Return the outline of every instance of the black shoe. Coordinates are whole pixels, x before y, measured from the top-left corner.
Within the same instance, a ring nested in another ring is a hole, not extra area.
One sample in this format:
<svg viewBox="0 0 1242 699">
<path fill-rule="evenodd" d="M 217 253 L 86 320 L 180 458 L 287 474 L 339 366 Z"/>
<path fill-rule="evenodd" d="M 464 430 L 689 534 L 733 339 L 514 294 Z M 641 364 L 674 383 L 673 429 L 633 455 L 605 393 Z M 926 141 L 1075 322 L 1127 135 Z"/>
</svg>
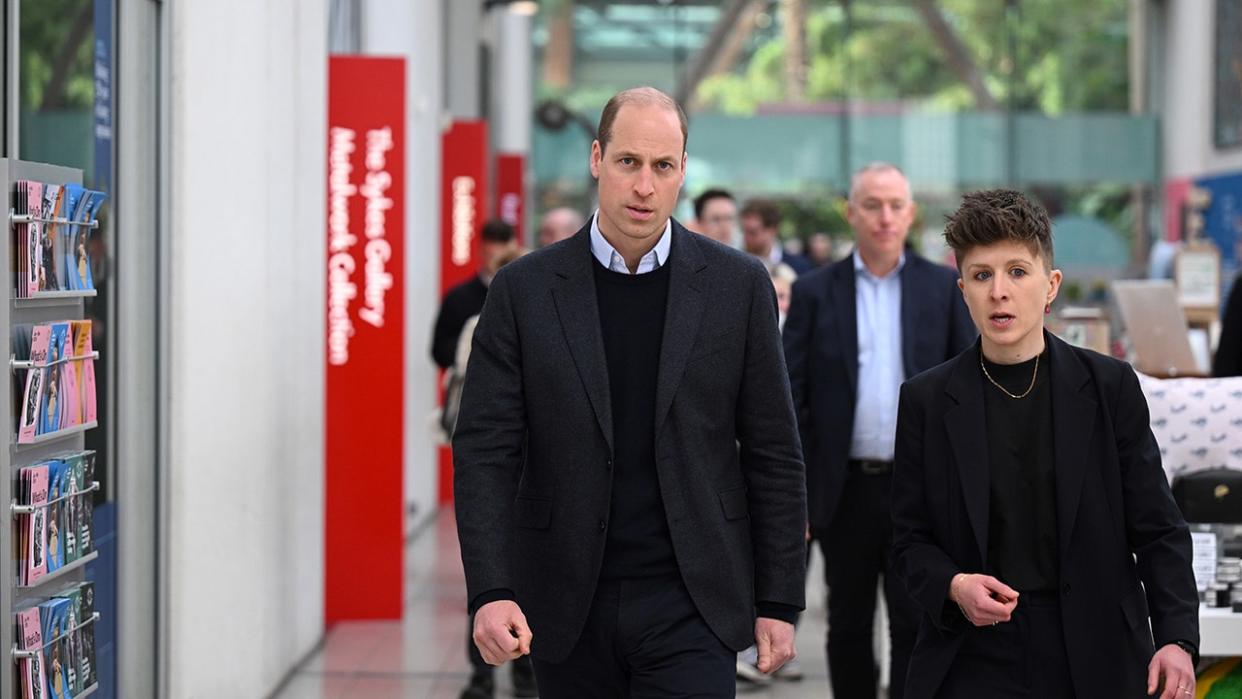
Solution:
<svg viewBox="0 0 1242 699">
<path fill-rule="evenodd" d="M 528 659 L 524 662 L 514 662 L 512 669 L 512 679 L 514 696 L 521 699 L 526 699 L 538 697 L 538 691 L 533 670 Z"/>
<path fill-rule="evenodd" d="M 476 673 L 471 676 L 469 684 L 463 690 L 458 699 L 491 699 L 494 695 L 494 679 L 490 674 L 480 673 Z"/>
</svg>

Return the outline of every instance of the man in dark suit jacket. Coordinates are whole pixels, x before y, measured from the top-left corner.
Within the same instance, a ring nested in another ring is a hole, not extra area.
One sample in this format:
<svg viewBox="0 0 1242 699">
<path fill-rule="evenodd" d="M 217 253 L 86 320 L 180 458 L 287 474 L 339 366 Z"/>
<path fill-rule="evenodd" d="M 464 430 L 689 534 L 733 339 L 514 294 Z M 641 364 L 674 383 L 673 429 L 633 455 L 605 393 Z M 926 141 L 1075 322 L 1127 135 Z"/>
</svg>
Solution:
<svg viewBox="0 0 1242 699">
<path fill-rule="evenodd" d="M 471 610 L 477 610 L 474 637 L 485 659 L 496 664 L 531 652 L 543 699 L 614 696 L 733 696 L 736 652 L 757 641 L 764 671 L 773 671 L 793 655 L 793 620 L 804 599 L 804 473 L 777 326 L 775 295 L 762 264 L 684 228 L 669 217 L 684 175 L 686 120 L 675 101 L 650 87 L 619 93 L 605 106 L 590 161 L 599 183 L 599 207 L 590 224 L 573 237 L 526 256 L 498 272 L 475 333 L 454 444 L 456 513 Z"/>
<path fill-rule="evenodd" d="M 856 234 L 857 248 L 850 257 L 798 279 L 783 337 L 807 468 L 810 529 L 823 550 L 829 597 L 828 664 L 835 696 L 874 697 L 877 693 L 877 670 L 872 642 L 877 582 L 883 576 L 892 638 L 890 697 L 901 698 L 906 660 L 913 645 L 917 618 L 906 594 L 887 572 L 891 527 L 889 493 L 896 424 L 896 400 L 901 382 L 958 354 L 976 334 L 956 286 L 956 273 L 907 251 L 904 245 L 916 212 L 908 181 L 892 164 L 874 163 L 854 174 L 846 214 Z"/>
<path fill-rule="evenodd" d="M 901 391 L 893 493 L 894 565 L 921 611 L 921 622 L 907 677 L 907 698 L 1010 696 L 1063 697 L 1140 697 L 1160 692 L 1161 699 L 1186 699 L 1194 695 L 1194 659 L 1198 642 L 1198 598 L 1192 570 L 1190 536 L 1166 481 L 1144 398 L 1133 370 L 1123 362 L 1069 345 L 1043 330 L 1043 320 L 1059 287 L 1061 272 L 1052 268 L 1052 240 L 1047 214 L 1016 191 L 999 190 L 970 194 L 945 230 L 962 270 L 963 295 L 981 335 L 980 342 L 951 361 L 906 382 Z"/>
<path fill-rule="evenodd" d="M 449 289 L 446 293 L 435 323 L 431 351 L 432 358 L 441 369 L 449 369 L 454 363 L 462 329 L 467 321 L 482 311 L 488 288 L 497 269 L 497 260 L 517 249 L 514 227 L 498 218 L 487 222 L 482 228 L 479 255 L 480 263 L 478 273 L 470 279 Z"/>
<path fill-rule="evenodd" d="M 1220 335 L 1213 365 L 1213 376 L 1220 377 L 1242 376 L 1242 276 L 1234 280 L 1231 291 L 1226 302 L 1221 325 Z"/>
</svg>

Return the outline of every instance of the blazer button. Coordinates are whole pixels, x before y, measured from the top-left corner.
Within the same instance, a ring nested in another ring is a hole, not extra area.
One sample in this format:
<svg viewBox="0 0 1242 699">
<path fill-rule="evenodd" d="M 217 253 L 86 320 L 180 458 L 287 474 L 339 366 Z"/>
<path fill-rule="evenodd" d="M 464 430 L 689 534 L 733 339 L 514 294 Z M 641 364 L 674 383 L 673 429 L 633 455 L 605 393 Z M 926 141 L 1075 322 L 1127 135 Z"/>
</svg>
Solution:
<svg viewBox="0 0 1242 699">
<path fill-rule="evenodd" d="M 611 470 L 613 466 L 613 460 L 610 458 L 606 460 L 606 469 Z"/>
<path fill-rule="evenodd" d="M 1069 583 L 1065 583 L 1062 587 L 1063 596 L 1068 597 L 1071 593 L 1071 587 Z"/>
<path fill-rule="evenodd" d="M 604 519 L 600 519 L 599 522 L 599 531 L 603 533 L 606 529 L 606 525 L 607 526 L 606 522 Z"/>
</svg>

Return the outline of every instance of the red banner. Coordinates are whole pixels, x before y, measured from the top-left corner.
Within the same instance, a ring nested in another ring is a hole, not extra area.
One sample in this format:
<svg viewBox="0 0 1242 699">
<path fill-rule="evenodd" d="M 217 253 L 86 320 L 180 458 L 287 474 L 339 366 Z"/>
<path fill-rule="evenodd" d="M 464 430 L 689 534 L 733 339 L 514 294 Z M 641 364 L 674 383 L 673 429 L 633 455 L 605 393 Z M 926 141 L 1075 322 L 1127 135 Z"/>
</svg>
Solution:
<svg viewBox="0 0 1242 699">
<path fill-rule="evenodd" d="M 450 289 L 472 278 L 478 271 L 478 249 L 482 227 L 487 217 L 487 123 L 481 120 L 455 121 L 442 138 L 441 270 L 440 297 Z M 438 453 L 439 471 L 438 501 L 442 504 L 452 501 L 452 472 L 451 449 L 442 446 Z M 439 402 L 444 402 L 441 388 Z"/>
<path fill-rule="evenodd" d="M 496 216 L 514 227 L 519 245 L 524 244 L 525 198 L 525 173 L 526 157 L 520 154 L 499 154 L 496 163 L 497 186 L 496 207 Z"/>
<path fill-rule="evenodd" d="M 441 293 L 468 280 L 477 273 L 477 255 L 481 230 L 487 216 L 487 130 L 485 121 L 472 120 L 468 121 L 455 121 L 442 138 L 442 184 Z"/>
<path fill-rule="evenodd" d="M 405 59 L 335 56 L 329 58 L 327 160 L 327 349 L 325 427 L 325 623 L 359 619 L 399 619 L 402 614 L 403 546 L 403 407 L 404 313 Z"/>
</svg>

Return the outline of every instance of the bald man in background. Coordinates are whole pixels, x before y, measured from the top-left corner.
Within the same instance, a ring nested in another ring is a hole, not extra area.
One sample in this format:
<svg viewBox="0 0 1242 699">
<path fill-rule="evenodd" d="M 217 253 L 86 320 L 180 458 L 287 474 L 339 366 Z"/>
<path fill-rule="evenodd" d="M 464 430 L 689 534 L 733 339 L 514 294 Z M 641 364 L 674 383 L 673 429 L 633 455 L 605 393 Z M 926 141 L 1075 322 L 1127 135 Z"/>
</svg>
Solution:
<svg viewBox="0 0 1242 699">
<path fill-rule="evenodd" d="M 581 229 L 584 224 L 583 216 L 578 212 L 568 207 L 559 207 L 549 211 L 544 215 L 539 228 L 539 241 L 540 247 L 545 247 L 559 241 L 571 237 Z"/>
</svg>

